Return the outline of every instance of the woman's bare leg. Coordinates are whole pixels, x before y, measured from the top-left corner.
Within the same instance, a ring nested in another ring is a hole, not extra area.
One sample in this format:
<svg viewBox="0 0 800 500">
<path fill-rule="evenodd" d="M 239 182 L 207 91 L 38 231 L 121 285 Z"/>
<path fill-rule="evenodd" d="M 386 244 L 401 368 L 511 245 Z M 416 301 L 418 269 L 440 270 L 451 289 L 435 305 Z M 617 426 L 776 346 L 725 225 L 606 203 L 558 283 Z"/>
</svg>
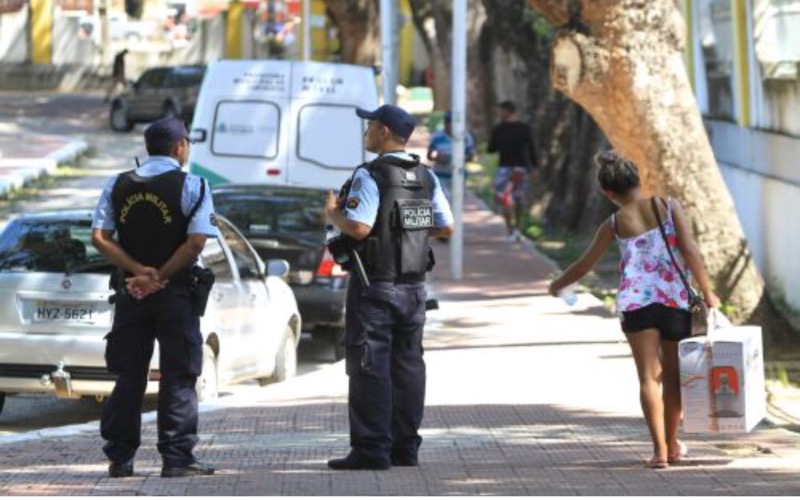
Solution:
<svg viewBox="0 0 800 500">
<path fill-rule="evenodd" d="M 654 459 L 666 462 L 668 453 L 665 434 L 664 415 L 664 405 L 661 390 L 662 369 L 660 351 L 661 346 L 660 333 L 657 329 L 648 329 L 637 332 L 626 334 L 636 365 L 640 386 L 640 399 L 643 412 L 653 442 L 654 452 Z"/>
<path fill-rule="evenodd" d="M 662 380 L 666 440 L 669 457 L 677 456 L 680 452 L 678 440 L 678 432 L 680 424 L 681 412 L 680 374 L 678 356 L 678 342 L 663 339 L 661 343 L 663 375 Z"/>
</svg>

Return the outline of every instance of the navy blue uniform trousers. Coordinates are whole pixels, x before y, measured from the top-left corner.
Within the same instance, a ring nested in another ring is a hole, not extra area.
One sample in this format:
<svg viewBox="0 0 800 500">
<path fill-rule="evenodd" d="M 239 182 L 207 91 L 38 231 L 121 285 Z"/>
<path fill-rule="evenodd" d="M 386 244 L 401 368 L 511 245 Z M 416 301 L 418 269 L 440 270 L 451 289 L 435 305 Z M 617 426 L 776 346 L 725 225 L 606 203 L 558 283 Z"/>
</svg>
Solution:
<svg viewBox="0 0 800 500">
<path fill-rule="evenodd" d="M 418 431 L 423 417 L 426 381 L 425 364 L 423 359 L 422 338 L 425 319 L 426 292 L 423 283 L 411 283 L 374 282 L 365 289 L 356 275 L 349 280 L 346 308 L 346 370 L 349 377 L 349 395 L 348 399 L 351 443 L 354 452 L 370 460 L 387 463 L 391 456 L 416 459 L 421 440 Z"/>
<path fill-rule="evenodd" d="M 159 341 L 159 369 L 161 374 L 158 399 L 158 449 L 166 466 L 185 466 L 195 461 L 192 450 L 197 441 L 198 405 L 195 383 L 202 368 L 202 337 L 199 326 L 199 318 L 192 314 L 188 288 L 184 285 L 170 284 L 163 290 L 140 300 L 126 296 L 118 297 L 112 330 L 107 336 L 106 361 L 109 371 L 118 376 L 113 391 L 103 409 L 101 423 L 101 435 L 107 442 L 103 448 L 110 461 L 132 460 L 141 442 L 141 411 L 155 339 Z"/>
</svg>

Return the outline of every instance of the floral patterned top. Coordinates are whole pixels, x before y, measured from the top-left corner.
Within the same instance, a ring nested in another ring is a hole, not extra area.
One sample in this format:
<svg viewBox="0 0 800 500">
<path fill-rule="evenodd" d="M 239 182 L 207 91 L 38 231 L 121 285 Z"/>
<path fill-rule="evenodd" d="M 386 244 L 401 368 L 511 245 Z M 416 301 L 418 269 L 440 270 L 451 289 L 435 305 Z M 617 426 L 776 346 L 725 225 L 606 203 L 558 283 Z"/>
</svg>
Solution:
<svg viewBox="0 0 800 500">
<path fill-rule="evenodd" d="M 621 280 L 616 299 L 616 309 L 618 313 L 633 311 L 654 303 L 659 303 L 670 307 L 689 310 L 688 294 L 677 272 L 668 252 L 659 228 L 656 227 L 639 235 L 628 238 L 615 237 L 620 247 L 621 259 L 620 267 Z M 672 251 L 687 280 L 691 283 L 691 275 L 678 249 L 676 233 L 672 216 L 671 204 L 667 202 L 667 217 L 662 222 Z M 612 225 L 616 232 L 616 214 L 612 214 Z"/>
</svg>

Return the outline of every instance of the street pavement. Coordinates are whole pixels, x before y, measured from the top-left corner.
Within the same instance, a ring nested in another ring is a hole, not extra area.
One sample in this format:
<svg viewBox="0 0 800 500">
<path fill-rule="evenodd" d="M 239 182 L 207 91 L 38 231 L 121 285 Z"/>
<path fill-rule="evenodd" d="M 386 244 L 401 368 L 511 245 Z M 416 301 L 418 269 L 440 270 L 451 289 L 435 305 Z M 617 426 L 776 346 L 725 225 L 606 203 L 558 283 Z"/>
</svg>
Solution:
<svg viewBox="0 0 800 500">
<path fill-rule="evenodd" d="M 19 436 L 13 441 L 0 441 L 0 495 L 585 495 L 800 495 L 800 451 L 798 435 L 764 421 L 753 433 L 742 435 L 686 435 L 691 457 L 682 464 L 657 472 L 642 467 L 652 450 L 640 411 L 634 365 L 617 323 L 590 294 L 581 294 L 574 308 L 546 294 L 547 279 L 556 267 L 525 243 L 507 244 L 501 219 L 468 194 L 465 209 L 464 280 L 449 280 L 448 245 L 435 242 L 438 263 L 432 282 L 442 308 L 431 315 L 425 339 L 428 382 L 427 404 L 419 466 L 380 471 L 331 472 L 326 466 L 327 459 L 348 453 L 349 443 L 346 397 L 347 383 L 342 362 L 286 382 L 237 394 L 202 406 L 197 456 L 220 467 L 216 476 L 175 479 L 161 479 L 153 414 L 145 415 L 143 443 L 136 460 L 136 476 L 123 479 L 108 479 L 96 423 L 71 429 Z"/>
<path fill-rule="evenodd" d="M 430 314 L 425 341 L 428 381 L 427 404 L 419 466 L 382 471 L 334 472 L 326 468 L 326 460 L 348 452 L 347 379 L 341 362 L 279 384 L 263 388 L 252 386 L 201 407 L 199 458 L 221 468 L 215 476 L 178 479 L 160 479 L 160 459 L 155 449 L 155 414 L 145 413 L 143 443 L 136 461 L 136 476 L 123 479 L 108 479 L 97 422 L 0 437 L 0 495 L 585 495 L 800 495 L 800 436 L 766 420 L 752 433 L 740 435 L 685 435 L 691 457 L 682 464 L 659 472 L 645 469 L 642 463 L 652 455 L 648 435 L 639 407 L 635 368 L 617 321 L 591 294 L 581 294 L 574 308 L 546 294 L 547 279 L 558 268 L 526 243 L 505 243 L 503 221 L 469 193 L 465 205 L 464 280 L 450 280 L 449 245 L 435 242 L 438 265 L 432 274 L 433 288 L 442 308 Z M 120 166 L 112 147 L 95 161 L 104 177 Z M 101 184 L 98 177 L 88 187 L 94 197 Z M 141 148 L 131 142 L 125 156 Z M 67 197 L 54 196 L 54 208 Z"/>
</svg>

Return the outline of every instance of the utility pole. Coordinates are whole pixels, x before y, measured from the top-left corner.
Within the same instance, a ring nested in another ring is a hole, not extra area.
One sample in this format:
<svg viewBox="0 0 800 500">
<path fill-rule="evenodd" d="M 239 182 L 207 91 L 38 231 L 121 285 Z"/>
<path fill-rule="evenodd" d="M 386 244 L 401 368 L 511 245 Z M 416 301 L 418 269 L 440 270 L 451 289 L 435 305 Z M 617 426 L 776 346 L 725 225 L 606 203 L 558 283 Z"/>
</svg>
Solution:
<svg viewBox="0 0 800 500">
<path fill-rule="evenodd" d="M 396 38 L 397 16 L 397 0 L 381 0 L 380 7 L 381 24 L 382 58 L 383 90 L 384 104 L 396 104 L 396 89 L 398 82 L 397 74 L 398 66 L 398 59 Z"/>
<path fill-rule="evenodd" d="M 302 20 L 303 38 L 303 61 L 311 61 L 311 0 L 303 0 L 303 16 Z"/>
<path fill-rule="evenodd" d="M 457 281 L 462 280 L 463 270 L 463 201 L 464 197 L 465 161 L 466 95 L 467 43 L 467 0 L 453 0 L 452 39 L 452 55 L 451 76 L 452 80 L 451 99 L 453 151 L 452 152 L 452 206 L 455 222 L 455 231 L 450 243 L 451 255 L 451 268 L 452 278 Z"/>
</svg>

